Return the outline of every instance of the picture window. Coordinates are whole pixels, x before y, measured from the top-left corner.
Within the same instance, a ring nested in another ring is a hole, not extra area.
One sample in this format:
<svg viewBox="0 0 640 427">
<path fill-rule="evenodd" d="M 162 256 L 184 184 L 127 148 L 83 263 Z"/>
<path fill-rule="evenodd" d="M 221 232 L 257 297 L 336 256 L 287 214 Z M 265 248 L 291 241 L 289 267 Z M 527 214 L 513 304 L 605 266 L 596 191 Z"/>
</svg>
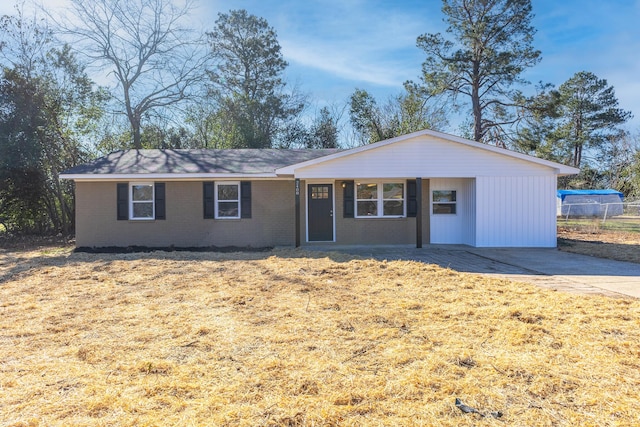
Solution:
<svg viewBox="0 0 640 427">
<path fill-rule="evenodd" d="M 405 183 L 369 182 L 367 183 L 357 183 L 355 187 L 356 198 L 356 218 L 392 217 L 401 217 L 405 216 Z"/>
</svg>

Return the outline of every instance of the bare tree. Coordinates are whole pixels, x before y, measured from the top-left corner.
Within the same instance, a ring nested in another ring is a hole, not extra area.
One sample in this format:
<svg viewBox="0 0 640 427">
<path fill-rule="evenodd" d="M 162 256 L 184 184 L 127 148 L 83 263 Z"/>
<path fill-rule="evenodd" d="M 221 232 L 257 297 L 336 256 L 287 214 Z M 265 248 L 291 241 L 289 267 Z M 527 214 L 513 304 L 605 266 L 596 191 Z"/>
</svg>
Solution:
<svg viewBox="0 0 640 427">
<path fill-rule="evenodd" d="M 134 148 L 141 148 L 141 121 L 147 116 L 156 114 L 196 95 L 196 85 L 204 79 L 208 52 L 203 37 L 185 26 L 183 21 L 194 8 L 193 0 L 185 0 L 184 4 L 177 6 L 170 0 L 72 0 L 69 14 L 60 21 L 65 31 L 75 39 L 78 50 L 88 56 L 91 63 L 109 71 L 109 75 L 113 77 L 119 94 L 115 98 L 119 106 L 115 112 L 125 115 L 130 123 Z"/>
</svg>

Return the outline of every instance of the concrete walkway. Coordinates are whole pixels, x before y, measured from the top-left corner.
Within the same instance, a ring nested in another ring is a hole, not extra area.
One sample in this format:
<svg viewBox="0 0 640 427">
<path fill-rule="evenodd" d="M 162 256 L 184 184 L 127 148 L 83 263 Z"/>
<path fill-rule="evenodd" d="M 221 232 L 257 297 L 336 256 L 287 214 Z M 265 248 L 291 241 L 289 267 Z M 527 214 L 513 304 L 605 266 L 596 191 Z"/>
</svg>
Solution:
<svg viewBox="0 0 640 427">
<path fill-rule="evenodd" d="M 511 280 L 527 282 L 544 287 L 569 292 L 585 294 L 602 294 L 614 297 L 630 296 L 640 299 L 640 264 L 603 259 L 560 251 L 554 248 L 477 248 L 461 245 L 430 245 L 420 249 L 407 246 L 353 246 L 305 248 L 306 249 L 343 252 L 383 260 L 414 260 L 434 264 L 457 271 L 506 278 Z"/>
</svg>

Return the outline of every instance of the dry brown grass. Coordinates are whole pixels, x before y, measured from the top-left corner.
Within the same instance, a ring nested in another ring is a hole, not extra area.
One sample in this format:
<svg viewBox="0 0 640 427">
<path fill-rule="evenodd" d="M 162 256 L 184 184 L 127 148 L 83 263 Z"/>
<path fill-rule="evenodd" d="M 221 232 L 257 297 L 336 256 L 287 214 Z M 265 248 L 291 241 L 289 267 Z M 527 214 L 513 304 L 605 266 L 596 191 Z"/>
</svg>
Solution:
<svg viewBox="0 0 640 427">
<path fill-rule="evenodd" d="M 482 278 L 415 262 L 382 262 L 294 250 L 249 254 L 155 252 L 146 254 L 73 254 L 64 249 L 0 252 L 0 426 L 54 426 L 58 425 L 139 426 L 166 425 L 195 426 L 427 426 L 627 426 L 640 424 L 640 301 L 565 294 L 498 279 Z M 454 406 L 455 396 L 483 411 L 503 411 L 501 419 L 461 413 Z"/>
</svg>

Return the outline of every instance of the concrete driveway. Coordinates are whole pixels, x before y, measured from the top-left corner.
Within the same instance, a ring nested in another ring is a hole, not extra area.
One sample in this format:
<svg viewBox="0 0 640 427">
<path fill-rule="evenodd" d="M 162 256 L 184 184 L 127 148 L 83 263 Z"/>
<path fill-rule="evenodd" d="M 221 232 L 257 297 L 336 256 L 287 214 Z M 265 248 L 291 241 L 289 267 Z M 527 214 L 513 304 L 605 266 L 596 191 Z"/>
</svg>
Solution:
<svg viewBox="0 0 640 427">
<path fill-rule="evenodd" d="M 477 248 L 460 245 L 430 245 L 420 250 L 414 247 L 382 246 L 369 247 L 363 246 L 356 246 L 333 248 L 312 248 L 320 250 L 327 250 L 350 253 L 382 260 L 413 260 L 435 264 L 458 271 L 506 278 L 513 280 L 532 283 L 540 286 L 564 291 L 585 294 L 601 294 L 620 297 L 625 296 L 640 298 L 640 264 L 609 260 L 559 251 L 554 248 Z"/>
</svg>

